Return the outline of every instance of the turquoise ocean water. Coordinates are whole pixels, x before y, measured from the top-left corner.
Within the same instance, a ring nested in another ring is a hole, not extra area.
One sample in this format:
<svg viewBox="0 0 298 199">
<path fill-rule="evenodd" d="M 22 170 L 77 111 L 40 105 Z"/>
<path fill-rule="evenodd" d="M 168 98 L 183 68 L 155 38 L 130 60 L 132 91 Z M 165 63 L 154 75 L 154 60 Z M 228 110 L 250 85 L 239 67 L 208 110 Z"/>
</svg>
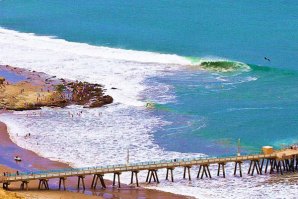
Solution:
<svg viewBox="0 0 298 199">
<path fill-rule="evenodd" d="M 197 152 L 209 154 L 220 154 L 235 153 L 237 141 L 240 137 L 243 150 L 249 152 L 258 151 L 262 145 L 272 145 L 277 147 L 298 142 L 298 7 L 298 1 L 260 1 L 252 0 L 234 1 L 230 0 L 218 1 L 213 0 L 209 1 L 193 0 L 181 1 L 157 0 L 147 1 L 141 0 L 121 1 L 66 0 L 62 1 L 54 0 L 1 0 L 0 5 L 0 26 L 9 29 L 41 35 L 48 35 L 75 42 L 87 43 L 92 45 L 137 50 L 176 54 L 195 61 L 201 58 L 212 60 L 218 59 L 235 60 L 247 64 L 250 69 L 246 70 L 236 66 L 232 72 L 216 72 L 211 70 L 203 71 L 193 68 L 182 69 L 165 76 L 147 79 L 144 83 L 152 85 L 160 83 L 170 85 L 171 89 L 166 91 L 169 95 L 173 95 L 175 99 L 167 101 L 159 98 L 149 90 L 143 93 L 145 99 L 155 102 L 155 108 L 151 113 L 173 123 L 156 129 L 154 134 L 155 142 L 165 149 L 182 152 Z M 218 63 L 217 68 L 222 69 L 226 65 L 222 63 Z M 230 66 L 237 63 L 233 62 L 227 64 Z M 270 61 L 263 59 L 268 57 Z"/>
</svg>

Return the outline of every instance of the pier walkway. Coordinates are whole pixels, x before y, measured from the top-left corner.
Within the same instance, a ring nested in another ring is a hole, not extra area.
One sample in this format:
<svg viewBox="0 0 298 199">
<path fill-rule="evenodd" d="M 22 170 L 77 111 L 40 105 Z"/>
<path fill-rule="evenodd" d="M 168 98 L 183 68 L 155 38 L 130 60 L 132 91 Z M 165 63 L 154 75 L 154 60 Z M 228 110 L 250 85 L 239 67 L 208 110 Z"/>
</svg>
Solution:
<svg viewBox="0 0 298 199">
<path fill-rule="evenodd" d="M 209 167 L 210 164 L 218 164 L 217 176 L 221 175 L 225 178 L 225 167 L 226 163 L 235 163 L 234 174 L 242 177 L 242 171 L 241 166 L 244 161 L 250 161 L 248 173 L 250 175 L 254 175 L 254 170 L 258 174 L 262 174 L 264 169 L 264 173 L 274 173 L 272 172 L 283 174 L 283 172 L 298 170 L 298 150 L 290 149 L 284 149 L 286 150 L 276 151 L 271 154 L 260 154 L 225 157 L 205 157 L 181 159 L 165 160 L 148 162 L 124 164 L 107 166 L 103 166 L 80 168 L 73 168 L 57 170 L 48 170 L 32 172 L 23 172 L 16 174 L 8 174 L 0 176 L 0 183 L 2 183 L 4 189 L 8 189 L 9 183 L 17 182 L 21 182 L 21 189 L 28 189 L 28 183 L 33 180 L 39 180 L 39 189 L 49 189 L 48 181 L 54 178 L 59 179 L 59 190 L 63 184 L 65 190 L 65 179 L 68 177 L 78 177 L 78 190 L 81 186 L 85 190 L 85 184 L 84 180 L 85 176 L 92 175 L 93 179 L 91 184 L 91 188 L 95 189 L 99 180 L 102 188 L 106 188 L 103 176 L 106 174 L 114 174 L 113 182 L 113 186 L 116 186 L 116 176 L 119 189 L 121 187 L 120 176 L 122 172 L 131 172 L 131 183 L 132 185 L 135 178 L 137 187 L 139 183 L 138 175 L 139 171 L 146 170 L 148 171 L 146 181 L 148 183 L 154 182 L 159 183 L 157 172 L 160 169 L 166 169 L 166 180 L 174 181 L 173 174 L 173 170 L 177 167 L 183 167 L 184 169 L 183 178 L 187 178 L 191 181 L 190 169 L 194 166 L 198 166 L 198 172 L 196 177 L 201 179 L 205 177 L 211 178 Z"/>
</svg>

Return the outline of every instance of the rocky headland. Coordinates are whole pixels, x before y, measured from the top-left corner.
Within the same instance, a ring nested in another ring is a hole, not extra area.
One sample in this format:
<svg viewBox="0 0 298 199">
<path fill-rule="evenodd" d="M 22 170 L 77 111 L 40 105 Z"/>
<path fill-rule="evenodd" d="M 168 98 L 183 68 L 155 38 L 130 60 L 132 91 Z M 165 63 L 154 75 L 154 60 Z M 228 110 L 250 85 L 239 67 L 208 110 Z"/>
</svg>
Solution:
<svg viewBox="0 0 298 199">
<path fill-rule="evenodd" d="M 113 102 L 113 98 L 109 95 L 105 95 L 103 86 L 99 84 L 94 84 L 86 82 L 75 81 L 64 79 L 59 79 L 54 76 L 50 76 L 44 73 L 37 72 L 5 65 L 0 65 L 0 109 L 13 110 L 19 111 L 24 110 L 32 110 L 39 109 L 42 107 L 64 107 L 70 105 L 81 105 L 87 108 L 93 108 L 102 106 Z"/>
</svg>

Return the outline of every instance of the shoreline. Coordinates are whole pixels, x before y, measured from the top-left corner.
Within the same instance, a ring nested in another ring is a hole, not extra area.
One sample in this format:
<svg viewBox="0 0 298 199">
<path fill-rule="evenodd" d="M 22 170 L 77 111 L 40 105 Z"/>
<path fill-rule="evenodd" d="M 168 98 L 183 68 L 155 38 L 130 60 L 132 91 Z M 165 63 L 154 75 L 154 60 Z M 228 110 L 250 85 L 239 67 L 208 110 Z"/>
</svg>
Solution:
<svg viewBox="0 0 298 199">
<path fill-rule="evenodd" d="M 93 195 L 102 196 L 102 198 L 122 198 L 126 199 L 133 198 L 157 198 L 162 199 L 171 198 L 175 199 L 186 198 L 194 198 L 186 196 L 174 194 L 157 190 L 151 189 L 147 189 L 142 187 L 138 188 L 132 188 L 127 185 L 123 184 L 123 188 L 119 189 L 111 187 L 112 182 L 109 180 L 105 180 L 107 187 L 105 190 L 97 188 L 95 191 L 88 188 L 88 186 L 92 180 L 92 176 L 86 176 L 86 182 L 87 188 L 83 195 L 77 192 L 75 187 L 77 182 L 77 178 L 71 178 L 67 179 L 66 184 L 67 191 L 56 191 L 52 190 L 46 191 L 37 189 L 37 182 L 29 183 L 29 191 L 20 191 L 18 183 L 13 183 L 10 189 L 18 194 L 37 195 L 35 196 L 42 195 L 46 196 L 49 194 L 54 197 L 68 198 L 66 197 L 81 198 L 93 198 Z M 65 163 L 50 160 L 46 158 L 40 156 L 36 153 L 26 149 L 20 147 L 13 143 L 9 135 L 6 124 L 0 121 L 0 149 L 3 148 L 0 151 L 0 168 L 1 174 L 5 171 L 16 172 L 16 170 L 42 170 L 64 168 L 70 168 L 70 166 Z M 49 182 L 50 184 L 50 188 L 58 189 L 58 179 L 54 179 Z M 23 158 L 22 163 L 17 163 L 12 159 L 16 154 Z M 2 150 L 6 148 L 10 150 Z"/>
<path fill-rule="evenodd" d="M 9 129 L 6 124 L 0 121 L 0 167 L 2 174 L 7 168 L 10 172 L 23 171 L 30 171 L 67 168 L 71 168 L 70 164 L 62 161 L 61 162 L 42 157 L 41 155 L 36 152 L 20 147 L 14 143 L 10 137 L 8 130 Z M 86 189 L 85 194 L 86 196 L 97 195 L 101 195 L 105 198 L 131 198 L 132 195 L 135 198 L 143 197 L 148 198 L 192 198 L 190 197 L 152 189 L 148 189 L 141 187 L 135 188 L 125 184 L 123 184 L 121 189 L 112 188 L 112 182 L 109 180 L 105 180 L 106 184 L 108 188 L 104 190 L 99 189 L 95 191 L 94 190 Z M 27 82 L 29 86 L 35 87 L 38 86 L 35 92 L 40 92 L 40 89 L 52 90 L 55 89 L 55 85 L 70 84 L 66 82 L 74 82 L 74 86 L 81 86 L 81 82 L 74 81 L 63 79 L 59 79 L 55 76 L 51 76 L 45 73 L 23 69 L 25 68 L 14 67 L 7 65 L 0 65 L 0 70 L 12 73 L 15 75 L 20 75 L 23 79 L 17 81 L 22 82 Z M 74 192 L 76 191 L 77 178 L 70 178 L 66 180 L 67 190 Z M 102 93 L 101 88 L 95 87 L 101 84 L 92 84 L 86 83 L 87 87 L 85 86 L 87 91 L 92 94 L 93 91 L 101 89 L 97 92 Z M 74 101 L 85 108 L 86 104 L 84 99 L 76 99 L 78 94 L 74 92 L 73 97 Z M 46 193 L 49 191 L 38 191 L 37 188 L 38 183 L 34 182 L 29 184 L 29 190 L 32 189 L 36 192 Z M 58 181 L 54 179 L 49 182 L 51 188 L 58 189 Z M 19 193 L 24 191 L 19 191 L 19 184 L 15 185 L 10 186 L 14 192 L 15 191 Z M 86 176 L 86 182 L 87 188 L 91 184 L 92 176 Z M 17 164 L 14 160 L 15 155 L 21 157 L 22 161 Z M 0 113 L 11 113 L 13 110 L 6 111 L 5 109 L 0 111 Z M 97 106 L 93 106 L 98 107 L 102 106 L 101 102 L 99 99 Z M 14 82 L 8 82 L 7 86 L 3 88 L 10 86 Z M 90 97 L 88 93 L 87 102 Z M 91 84 L 91 89 L 87 86 Z M 93 107 L 91 103 L 89 108 Z M 1 165 L 5 166 L 3 170 Z M 105 99 L 106 95 L 102 97 Z"/>
</svg>

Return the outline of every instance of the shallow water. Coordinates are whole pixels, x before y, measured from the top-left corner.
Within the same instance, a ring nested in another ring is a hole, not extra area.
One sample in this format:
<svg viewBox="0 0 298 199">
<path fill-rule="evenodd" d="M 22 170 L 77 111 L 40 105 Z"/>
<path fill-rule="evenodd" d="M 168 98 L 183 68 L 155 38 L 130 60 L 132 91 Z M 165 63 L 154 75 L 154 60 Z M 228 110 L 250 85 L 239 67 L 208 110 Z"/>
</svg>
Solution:
<svg viewBox="0 0 298 199">
<path fill-rule="evenodd" d="M 0 77 L 4 77 L 6 80 L 7 81 L 12 82 L 10 83 L 15 83 L 26 80 L 26 77 L 12 72 L 4 70 L 0 70 Z"/>
</svg>

